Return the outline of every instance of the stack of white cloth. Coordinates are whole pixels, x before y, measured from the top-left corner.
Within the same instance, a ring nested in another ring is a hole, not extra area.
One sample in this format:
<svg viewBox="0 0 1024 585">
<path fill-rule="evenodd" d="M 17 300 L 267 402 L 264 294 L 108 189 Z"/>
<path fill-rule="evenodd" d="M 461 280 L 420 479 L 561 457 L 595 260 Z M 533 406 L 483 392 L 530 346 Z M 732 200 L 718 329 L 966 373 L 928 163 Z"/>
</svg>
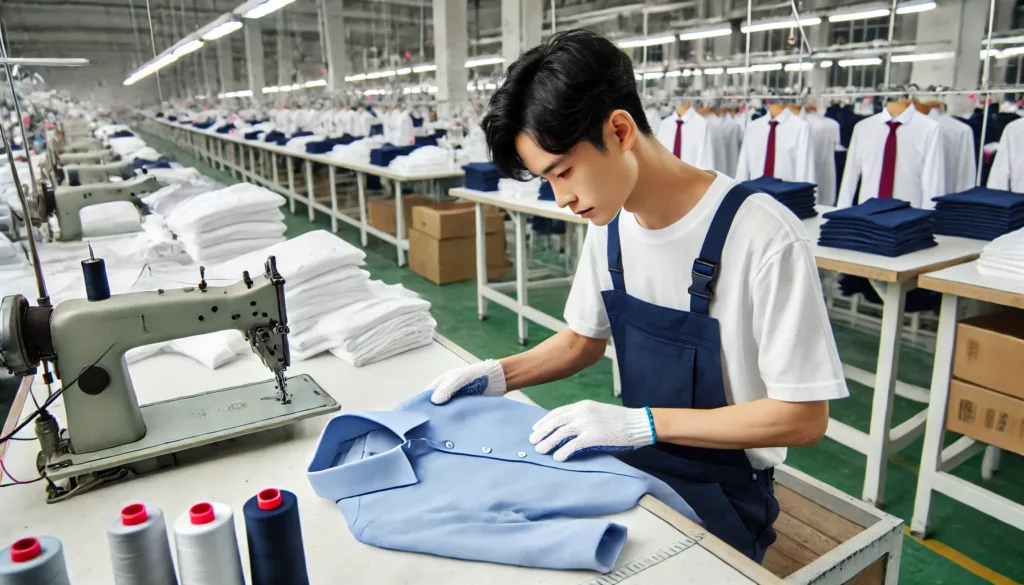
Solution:
<svg viewBox="0 0 1024 585">
<path fill-rule="evenodd" d="M 111 150 L 123 158 L 126 158 L 133 153 L 147 147 L 146 142 L 136 136 L 130 136 L 128 137 L 108 138 L 110 151 Z"/>
<path fill-rule="evenodd" d="M 993 277 L 1017 280 L 1024 280 L 1024 228 L 999 237 L 985 245 L 977 263 L 977 269 L 980 274 Z"/>
<path fill-rule="evenodd" d="M 541 185 L 541 181 L 538 177 L 534 179 L 526 182 L 522 182 L 511 179 L 500 179 L 498 183 L 498 191 L 500 196 L 515 199 L 537 199 Z"/>
<path fill-rule="evenodd" d="M 327 156 L 342 162 L 351 162 L 365 164 L 369 164 L 370 160 L 370 154 L 372 150 L 383 146 L 384 142 L 380 136 L 359 140 L 346 145 L 336 145 Z"/>
<path fill-rule="evenodd" d="M 379 281 L 372 281 L 371 286 L 372 298 L 344 307 L 325 317 L 317 324 L 315 334 L 324 336 L 323 347 L 331 346 L 330 353 L 357 367 L 361 367 L 428 344 L 432 341 L 437 323 L 429 313 L 430 303 L 420 298 L 400 285 L 389 286 Z"/>
<path fill-rule="evenodd" d="M 200 194 L 176 205 L 167 217 L 167 225 L 183 245 L 187 253 L 197 262 L 218 262 L 256 250 L 262 249 L 282 241 L 286 228 L 283 215 L 278 208 L 286 202 L 284 198 L 262 187 L 246 183 L 240 183 L 226 188 Z"/>
<path fill-rule="evenodd" d="M 305 145 L 310 142 L 317 142 L 325 140 L 326 136 L 315 134 L 292 138 L 285 144 L 285 148 L 291 149 L 304 154 L 306 154 Z"/>
<path fill-rule="evenodd" d="M 202 177 L 197 169 L 190 167 L 185 167 L 177 163 L 171 163 L 171 168 L 150 168 L 144 170 L 145 174 L 153 176 L 161 183 L 166 184 L 197 184 L 202 182 Z"/>
<path fill-rule="evenodd" d="M 447 170 L 451 168 L 451 151 L 437 146 L 423 146 L 404 156 L 399 156 L 392 160 L 388 167 L 405 174 L 424 173 Z"/>
<path fill-rule="evenodd" d="M 155 214 L 167 216 L 180 204 L 192 198 L 216 189 L 223 188 L 222 185 L 209 186 L 203 185 L 170 184 L 156 191 L 141 196 L 142 202 Z"/>
<path fill-rule="evenodd" d="M 141 159 L 149 161 L 157 161 L 161 156 L 161 154 L 153 148 L 148 146 L 146 146 L 130 154 L 124 158 L 129 161 L 133 161 L 137 159 Z"/>
</svg>

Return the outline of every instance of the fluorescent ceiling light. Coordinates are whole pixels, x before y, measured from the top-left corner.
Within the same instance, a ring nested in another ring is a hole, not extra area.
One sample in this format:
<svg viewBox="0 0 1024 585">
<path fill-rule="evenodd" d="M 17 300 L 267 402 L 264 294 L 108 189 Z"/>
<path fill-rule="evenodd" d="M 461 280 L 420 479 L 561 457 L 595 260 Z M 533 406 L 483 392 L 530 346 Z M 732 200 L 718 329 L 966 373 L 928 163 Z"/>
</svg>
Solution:
<svg viewBox="0 0 1024 585">
<path fill-rule="evenodd" d="M 689 77 L 693 75 L 696 75 L 699 70 L 694 71 L 694 70 L 687 69 L 682 71 L 682 76 L 685 77 Z"/>
<path fill-rule="evenodd" d="M 243 24 L 238 21 L 230 21 L 217 26 L 202 36 L 202 39 L 206 41 L 210 41 L 218 39 L 242 28 Z"/>
<path fill-rule="evenodd" d="M 828 68 L 832 67 L 834 63 L 833 62 L 832 60 L 824 60 L 819 63 L 819 64 L 821 68 Z"/>
<path fill-rule="evenodd" d="M 751 65 L 748 70 L 751 72 L 758 72 L 775 71 L 783 69 L 783 63 L 775 63 L 773 64 L 765 64 Z M 743 73 L 747 72 L 748 68 L 742 65 L 737 67 L 731 67 L 726 69 L 726 73 L 730 74 Z M 704 72 L 710 74 L 706 69 Z"/>
<path fill-rule="evenodd" d="M 437 67 L 436 65 L 422 65 L 418 66 L 413 66 L 413 73 L 422 73 L 436 71 Z"/>
<path fill-rule="evenodd" d="M 703 75 L 703 71 L 700 69 L 694 69 L 692 72 L 692 76 L 698 77 Z M 686 76 L 685 73 L 684 76 Z"/>
<path fill-rule="evenodd" d="M 909 62 L 928 61 L 952 59 L 957 55 L 953 52 L 940 52 L 936 53 L 901 55 L 894 55 L 891 59 L 892 62 Z"/>
<path fill-rule="evenodd" d="M 267 0 L 267 1 L 259 5 L 245 13 L 244 17 L 250 19 L 258 19 L 278 10 L 295 1 L 296 0 Z"/>
<path fill-rule="evenodd" d="M 393 70 L 387 70 L 381 71 L 373 72 L 366 74 L 366 79 L 376 79 L 388 77 L 393 77 L 397 75 L 397 72 Z"/>
<path fill-rule="evenodd" d="M 280 86 L 279 89 L 280 92 L 288 92 L 292 91 L 292 90 L 291 86 Z"/>
<path fill-rule="evenodd" d="M 670 71 L 665 74 L 666 77 L 680 77 L 683 73 L 683 72 L 679 70 L 674 70 L 676 71 Z"/>
<path fill-rule="evenodd" d="M 431 86 L 427 88 L 427 92 L 433 94 L 433 93 L 437 93 L 439 90 L 438 86 Z"/>
<path fill-rule="evenodd" d="M 783 21 L 768 22 L 753 24 L 749 27 L 745 26 L 741 26 L 741 31 L 744 35 L 748 32 L 758 32 L 796 27 L 798 23 L 796 20 L 791 19 Z M 799 25 L 804 26 L 812 26 L 821 24 L 821 18 L 815 17 L 799 19 Z"/>
<path fill-rule="evenodd" d="M 814 63 L 810 62 L 805 62 L 803 63 L 794 63 L 786 64 L 784 68 L 785 71 L 793 72 L 802 71 L 809 71 L 814 69 Z"/>
<path fill-rule="evenodd" d="M 898 7 L 896 13 L 899 15 L 928 11 L 936 8 L 936 3 L 932 0 L 927 2 L 919 3 Z"/>
<path fill-rule="evenodd" d="M 302 86 L 301 85 L 296 83 L 297 84 L 293 84 L 290 86 L 292 91 L 296 90 L 301 89 Z"/>
<path fill-rule="evenodd" d="M 877 57 L 869 57 L 867 58 L 851 59 L 838 61 L 838 65 L 841 67 L 851 67 L 860 66 L 879 65 L 883 62 L 881 58 Z"/>
<path fill-rule="evenodd" d="M 739 66 L 737 67 L 731 67 L 726 69 L 726 73 L 729 74 L 743 73 L 747 71 L 747 68 L 744 66 Z"/>
<path fill-rule="evenodd" d="M 501 57 L 486 57 L 484 58 L 472 59 L 465 61 L 465 68 L 471 68 L 481 66 L 495 65 L 504 63 L 504 59 Z"/>
<path fill-rule="evenodd" d="M 702 71 L 706 75 L 719 75 L 724 73 L 726 69 L 719 67 L 714 68 L 707 68 Z"/>
<path fill-rule="evenodd" d="M 1011 57 L 1011 56 L 1024 55 L 1024 46 L 1017 46 L 1003 49 L 997 57 L 998 58 L 1003 59 Z"/>
<path fill-rule="evenodd" d="M 722 27 L 724 28 L 719 28 L 686 32 L 680 33 L 678 38 L 682 41 L 687 41 L 718 37 L 731 35 L 733 31 L 731 27 Z"/>
<path fill-rule="evenodd" d="M 674 34 L 669 36 L 665 36 L 631 40 L 618 42 L 617 45 L 622 49 L 661 45 L 673 42 L 675 38 Z"/>
<path fill-rule="evenodd" d="M 405 67 L 407 68 L 400 68 L 396 70 L 397 75 L 402 76 L 410 74 L 414 71 L 413 70 L 412 68 Z"/>
<path fill-rule="evenodd" d="M 646 80 L 663 78 L 666 75 L 662 72 L 651 72 L 649 73 L 645 73 L 643 77 Z"/>
<path fill-rule="evenodd" d="M 347 82 L 362 81 L 367 79 L 367 74 L 358 74 L 356 75 L 347 76 L 343 79 Z"/>
<path fill-rule="evenodd" d="M 238 97 L 250 97 L 254 94 L 251 90 L 243 90 L 241 91 L 235 92 L 237 98 Z"/>
<path fill-rule="evenodd" d="M 327 80 L 323 79 L 314 80 L 304 83 L 304 88 L 322 87 L 327 85 Z"/>
<path fill-rule="evenodd" d="M 205 44 L 200 40 L 192 40 L 184 44 L 173 50 L 172 53 L 176 59 L 200 49 Z"/>
<path fill-rule="evenodd" d="M 990 56 L 994 58 L 999 58 L 1003 51 L 996 49 L 991 49 L 987 50 L 980 50 L 980 59 L 984 60 L 986 57 Z"/>
<path fill-rule="evenodd" d="M 281 89 L 277 86 L 270 86 L 262 88 L 262 93 L 265 94 L 274 93 L 278 93 Z"/>
<path fill-rule="evenodd" d="M 832 15 L 828 17 L 829 22 L 842 22 L 855 20 L 876 18 L 885 17 L 890 15 L 890 10 L 885 8 L 878 9 Z"/>
<path fill-rule="evenodd" d="M 1019 36 L 1014 36 L 998 38 L 993 38 L 991 42 L 992 45 L 1011 44 L 1017 43 L 1024 42 L 1024 34 Z M 988 44 L 987 40 L 983 40 L 981 44 Z"/>
<path fill-rule="evenodd" d="M 642 81 L 644 76 L 639 73 L 634 72 L 634 76 L 636 81 Z"/>
</svg>

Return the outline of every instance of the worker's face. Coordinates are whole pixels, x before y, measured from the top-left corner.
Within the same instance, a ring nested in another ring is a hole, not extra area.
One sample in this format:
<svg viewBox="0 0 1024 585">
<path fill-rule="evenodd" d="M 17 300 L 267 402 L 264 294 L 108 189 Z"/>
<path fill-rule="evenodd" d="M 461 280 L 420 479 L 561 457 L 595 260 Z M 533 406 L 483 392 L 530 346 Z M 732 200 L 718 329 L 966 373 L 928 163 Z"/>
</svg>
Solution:
<svg viewBox="0 0 1024 585">
<path fill-rule="evenodd" d="M 519 134 L 516 139 L 517 152 L 531 173 L 550 182 L 558 205 L 565 207 L 596 225 L 606 225 L 614 219 L 637 183 L 637 164 L 632 150 L 637 138 L 637 128 L 627 112 L 618 110 L 613 112 L 603 127 L 605 150 L 600 150 L 588 141 L 580 142 L 566 155 L 556 155 L 543 151 L 526 132 Z"/>
</svg>

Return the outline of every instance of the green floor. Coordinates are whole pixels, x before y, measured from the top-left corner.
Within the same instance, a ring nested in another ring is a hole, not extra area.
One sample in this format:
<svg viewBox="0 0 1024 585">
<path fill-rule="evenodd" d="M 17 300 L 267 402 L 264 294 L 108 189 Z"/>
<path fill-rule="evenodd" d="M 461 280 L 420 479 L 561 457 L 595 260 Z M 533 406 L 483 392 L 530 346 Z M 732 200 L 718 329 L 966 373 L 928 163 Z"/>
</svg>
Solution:
<svg viewBox="0 0 1024 585">
<path fill-rule="evenodd" d="M 1021 532 L 942 495 L 935 495 L 932 508 L 933 546 L 927 547 L 908 537 L 904 539 L 900 584 L 947 584 L 968 585 L 988 583 L 1010 584 L 1024 581 L 1024 536 Z M 475 281 L 437 286 L 396 265 L 395 248 L 372 238 L 367 251 L 367 268 L 375 278 L 391 283 L 400 283 L 431 301 L 439 332 L 480 358 L 505 356 L 523 350 L 518 344 L 515 314 L 491 302 L 487 321 L 477 319 Z M 858 498 L 864 477 L 865 457 L 826 438 L 816 447 L 791 449 L 787 463 Z M 606 360 L 572 378 L 527 390 L 527 394 L 540 405 L 549 408 L 585 398 L 613 402 L 610 361 Z M 921 444 L 920 440 L 889 459 L 886 511 L 909 522 L 913 508 Z M 1024 463 L 1020 457 L 1004 451 L 999 472 L 988 482 L 980 478 L 980 454 L 959 467 L 954 474 L 1018 502 L 1024 502 Z M 874 335 L 839 325 L 833 327 L 843 362 L 873 372 L 879 340 Z M 872 389 L 850 382 L 851 398 L 832 403 L 833 417 L 866 432 L 869 426 Z M 927 388 L 930 382 L 932 357 L 914 347 L 903 347 L 898 379 Z M 196 161 L 165 140 L 146 134 L 145 139 L 158 151 L 177 156 L 180 161 L 226 182 L 234 182 L 229 176 Z M 560 315 L 567 295 L 567 288 L 530 291 L 530 304 L 547 313 Z M 312 226 L 301 204 L 296 215 L 287 215 L 288 237 L 314 229 L 330 229 L 329 220 L 321 213 Z M 897 397 L 894 409 L 894 423 L 902 422 L 921 409 L 919 405 Z M 544 340 L 552 332 L 531 323 L 528 343 L 532 346 Z M 358 231 L 343 224 L 340 237 L 358 244 Z M 941 555 L 931 549 L 943 550 Z"/>
</svg>

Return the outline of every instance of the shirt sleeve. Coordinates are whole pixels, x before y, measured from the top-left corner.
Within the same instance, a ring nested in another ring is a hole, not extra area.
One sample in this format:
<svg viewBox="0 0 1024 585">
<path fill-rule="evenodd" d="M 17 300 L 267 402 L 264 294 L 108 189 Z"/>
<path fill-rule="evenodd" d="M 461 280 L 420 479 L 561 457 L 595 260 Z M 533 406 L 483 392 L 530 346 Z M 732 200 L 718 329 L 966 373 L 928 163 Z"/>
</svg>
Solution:
<svg viewBox="0 0 1024 585">
<path fill-rule="evenodd" d="M 811 246 L 807 240 L 801 239 L 787 245 L 770 257 L 752 280 L 753 331 L 758 347 L 758 366 L 770 398 L 788 402 L 808 402 L 844 398 L 849 394 L 827 314 Z"/>
<path fill-rule="evenodd" d="M 606 253 L 597 234 L 598 229 L 590 226 L 585 239 L 583 253 L 576 271 L 564 312 L 564 318 L 569 327 L 578 334 L 595 339 L 608 339 L 611 335 L 611 329 L 601 293 L 601 271 L 607 262 L 601 262 L 600 254 Z"/>
<path fill-rule="evenodd" d="M 843 174 L 837 198 L 836 205 L 840 209 L 852 206 L 857 190 L 862 171 L 859 159 L 860 149 L 858 137 L 859 133 L 857 127 L 855 126 L 848 151 Z"/>
<path fill-rule="evenodd" d="M 1010 178 L 1009 134 L 1004 131 L 997 150 L 987 182 L 987 187 L 994 189 L 1009 190 Z"/>
<path fill-rule="evenodd" d="M 948 192 L 945 177 L 945 167 L 940 130 L 937 124 L 926 138 L 925 157 L 922 175 L 922 199 L 921 208 L 926 209 L 935 209 L 933 198 L 944 195 Z"/>
<path fill-rule="evenodd" d="M 796 162 L 796 173 L 797 181 L 809 182 L 817 184 L 814 161 L 814 154 L 812 144 L 811 129 L 809 124 L 805 124 L 802 129 L 798 140 L 797 151 L 798 158 Z"/>
</svg>

